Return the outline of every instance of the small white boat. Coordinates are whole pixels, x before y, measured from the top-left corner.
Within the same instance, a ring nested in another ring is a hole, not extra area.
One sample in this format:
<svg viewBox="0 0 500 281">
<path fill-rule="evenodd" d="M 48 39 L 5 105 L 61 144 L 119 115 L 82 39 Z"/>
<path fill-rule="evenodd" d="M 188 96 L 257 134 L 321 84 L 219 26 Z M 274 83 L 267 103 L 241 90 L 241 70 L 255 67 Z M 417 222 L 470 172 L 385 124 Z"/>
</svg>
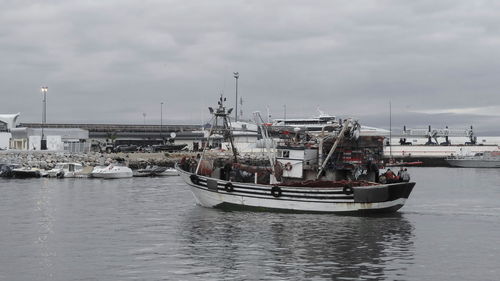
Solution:
<svg viewBox="0 0 500 281">
<path fill-rule="evenodd" d="M 91 177 L 98 178 L 114 179 L 121 178 L 129 178 L 133 177 L 133 171 L 129 168 L 128 167 L 116 164 L 111 164 L 105 167 L 101 166 L 99 166 L 95 167 L 91 173 Z"/>
<path fill-rule="evenodd" d="M 475 168 L 500 168 L 500 152 L 494 151 L 484 151 L 486 152 L 477 153 L 473 155 L 464 155 L 452 156 L 445 159 L 449 165 L 454 167 Z"/>
<path fill-rule="evenodd" d="M 83 169 L 84 169 L 82 164 L 78 163 L 58 163 L 54 168 L 48 171 L 48 177 L 67 178 L 84 177 Z"/>
</svg>

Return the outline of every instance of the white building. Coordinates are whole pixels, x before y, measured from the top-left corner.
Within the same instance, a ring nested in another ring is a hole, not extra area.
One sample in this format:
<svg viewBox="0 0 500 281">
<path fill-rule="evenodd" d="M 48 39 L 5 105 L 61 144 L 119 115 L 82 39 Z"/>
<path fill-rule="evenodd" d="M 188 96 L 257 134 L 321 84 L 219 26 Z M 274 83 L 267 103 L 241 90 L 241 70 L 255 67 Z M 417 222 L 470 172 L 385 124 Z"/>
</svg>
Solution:
<svg viewBox="0 0 500 281">
<path fill-rule="evenodd" d="M 89 131 L 75 128 L 43 128 L 43 135 L 47 142 L 47 150 L 52 151 L 64 151 L 76 153 L 82 153 L 90 151 Z M 11 131 L 12 136 L 10 142 L 10 148 L 20 150 L 40 150 L 41 146 L 42 130 L 41 128 L 30 128 L 23 127 L 19 128 L 13 128 Z"/>
<path fill-rule="evenodd" d="M 18 114 L 0 114 L 0 150 L 8 149 L 11 136 L 10 132 L 12 128 L 16 128 L 17 124 L 18 125 L 20 113 L 16 113 Z"/>
</svg>

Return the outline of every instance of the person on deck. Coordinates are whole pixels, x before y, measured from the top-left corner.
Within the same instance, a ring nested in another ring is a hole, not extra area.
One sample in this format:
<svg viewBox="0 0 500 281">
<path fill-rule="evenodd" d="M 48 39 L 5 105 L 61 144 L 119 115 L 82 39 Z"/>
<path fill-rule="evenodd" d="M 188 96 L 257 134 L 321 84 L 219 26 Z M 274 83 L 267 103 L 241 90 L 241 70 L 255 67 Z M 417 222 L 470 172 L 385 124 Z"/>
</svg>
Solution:
<svg viewBox="0 0 500 281">
<path fill-rule="evenodd" d="M 401 181 L 405 182 L 409 182 L 410 180 L 410 176 L 406 168 L 405 168 L 403 172 L 402 173 L 401 178 L 400 176 Z"/>
<path fill-rule="evenodd" d="M 389 169 L 388 168 L 385 174 L 385 177 L 387 181 L 387 183 L 392 183 L 398 180 L 397 176 Z"/>
<path fill-rule="evenodd" d="M 401 179 L 401 177 L 404 171 L 403 167 L 402 166 L 398 172 L 397 176 Z"/>
<path fill-rule="evenodd" d="M 183 156 L 180 162 L 180 166 L 182 170 L 187 171 L 188 171 L 189 167 L 188 158 L 187 160 L 185 155 L 184 158 Z"/>
<path fill-rule="evenodd" d="M 198 163 L 197 162 L 194 156 L 193 155 L 189 162 L 189 166 L 190 170 L 191 173 L 195 173 L 197 168 Z"/>
</svg>

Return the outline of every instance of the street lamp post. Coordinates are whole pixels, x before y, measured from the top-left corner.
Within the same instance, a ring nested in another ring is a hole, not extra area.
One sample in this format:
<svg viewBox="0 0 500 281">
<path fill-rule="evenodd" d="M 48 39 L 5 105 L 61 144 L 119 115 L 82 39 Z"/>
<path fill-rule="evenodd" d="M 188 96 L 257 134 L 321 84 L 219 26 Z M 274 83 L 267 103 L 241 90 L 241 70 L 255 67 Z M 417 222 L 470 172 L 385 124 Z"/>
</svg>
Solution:
<svg viewBox="0 0 500 281">
<path fill-rule="evenodd" d="M 163 142 L 162 130 L 163 120 L 163 104 L 165 103 L 161 102 L 161 111 L 160 126 L 160 138 L 162 141 Z"/>
<path fill-rule="evenodd" d="M 47 86 L 43 86 L 41 87 L 41 91 L 43 94 L 43 99 L 42 118 L 42 124 L 40 149 L 42 150 L 46 150 L 46 143 L 44 140 L 44 128 L 46 124 L 46 95 L 48 91 L 48 87 Z"/>
<path fill-rule="evenodd" d="M 238 120 L 238 85 L 239 73 L 237 72 L 233 72 L 235 80 L 236 80 L 236 99 L 235 116 L 235 122 L 239 121 Z"/>
<path fill-rule="evenodd" d="M 287 115 L 286 108 L 286 104 L 283 105 L 284 109 L 284 125 L 286 122 Z"/>
</svg>

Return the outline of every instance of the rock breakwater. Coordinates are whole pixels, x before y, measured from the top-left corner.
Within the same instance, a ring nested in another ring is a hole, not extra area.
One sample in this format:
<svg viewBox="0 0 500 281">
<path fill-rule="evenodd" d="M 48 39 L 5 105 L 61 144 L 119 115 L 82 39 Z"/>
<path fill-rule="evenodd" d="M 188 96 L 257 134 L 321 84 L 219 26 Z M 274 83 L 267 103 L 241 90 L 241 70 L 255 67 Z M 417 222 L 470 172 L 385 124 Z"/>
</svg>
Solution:
<svg viewBox="0 0 500 281">
<path fill-rule="evenodd" d="M 108 153 L 94 153 L 78 154 L 62 152 L 36 151 L 9 151 L 0 151 L 0 163 L 11 163 L 20 164 L 24 166 L 45 169 L 52 169 L 58 163 L 80 163 L 86 166 L 90 166 L 107 165 L 114 162 L 118 159 L 124 159 L 130 168 L 135 169 L 143 168 L 149 165 L 155 165 L 167 167 L 171 167 L 183 157 L 190 157 L 194 154 L 186 153 Z"/>
</svg>

